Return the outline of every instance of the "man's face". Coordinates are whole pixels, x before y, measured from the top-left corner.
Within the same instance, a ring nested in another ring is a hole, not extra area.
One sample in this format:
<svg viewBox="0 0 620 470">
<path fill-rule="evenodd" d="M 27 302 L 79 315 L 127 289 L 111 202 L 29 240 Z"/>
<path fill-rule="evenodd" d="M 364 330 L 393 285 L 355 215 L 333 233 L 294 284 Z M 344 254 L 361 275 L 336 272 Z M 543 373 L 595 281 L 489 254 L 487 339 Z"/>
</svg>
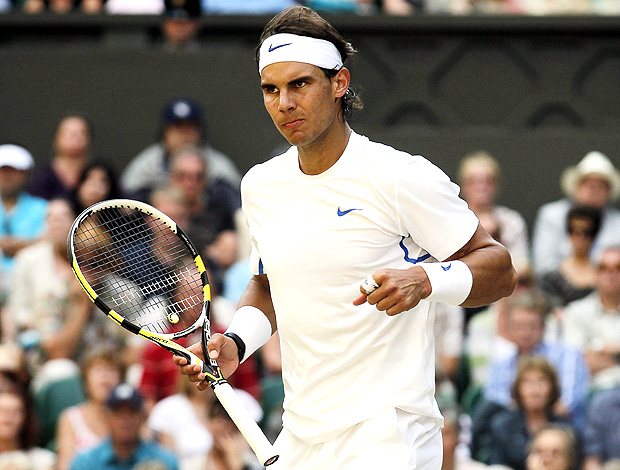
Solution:
<svg viewBox="0 0 620 470">
<path fill-rule="evenodd" d="M 206 184 L 206 166 L 204 161 L 200 155 L 188 154 L 184 154 L 175 159 L 172 165 L 170 175 L 171 183 L 182 190 L 188 201 L 193 203 L 201 197 L 204 191 Z"/>
<path fill-rule="evenodd" d="M 261 85 L 263 89 L 264 105 L 279 132 L 293 145 L 301 147 L 312 145 L 327 133 L 336 120 L 340 107 L 337 98 L 343 96 L 345 91 L 339 89 L 336 78 L 329 80 L 321 69 L 313 65 L 297 62 L 283 62 L 272 64 L 264 68 L 261 74 Z M 339 74 L 343 73 L 342 69 Z"/>
<path fill-rule="evenodd" d="M 18 195 L 25 185 L 28 179 L 28 172 L 26 171 L 19 170 L 9 166 L 2 166 L 0 169 L 0 195 L 7 197 L 14 197 Z"/>
<path fill-rule="evenodd" d="M 574 198 L 578 204 L 599 208 L 604 207 L 609 201 L 611 190 L 610 186 L 607 180 L 600 176 L 594 175 L 586 175 L 578 182 Z"/>
<path fill-rule="evenodd" d="M 511 332 L 511 339 L 517 346 L 520 353 L 528 353 L 537 345 L 542 341 L 544 330 L 544 325 L 541 314 L 535 310 L 528 309 L 520 307 L 514 307 L 509 314 L 509 328 Z"/>
<path fill-rule="evenodd" d="M 597 288 L 599 292 L 604 295 L 615 295 L 620 292 L 620 251 L 615 249 L 608 249 L 603 251 L 598 267 L 597 274 Z"/>
<path fill-rule="evenodd" d="M 172 154 L 186 146 L 195 146 L 199 145 L 201 137 L 200 129 L 198 125 L 191 121 L 179 121 L 167 124 L 163 133 L 163 143 L 167 150 L 168 154 Z"/>
<path fill-rule="evenodd" d="M 532 444 L 532 449 L 528 458 L 528 468 L 535 468 L 541 470 L 570 470 L 571 466 L 568 444 L 562 432 L 552 429 L 548 429 L 538 434 Z"/>
<path fill-rule="evenodd" d="M 61 154 L 71 156 L 83 156 L 89 149 L 91 141 L 90 132 L 87 122 L 81 118 L 76 116 L 72 116 L 64 119 L 59 126 L 55 138 L 55 143 L 56 151 Z"/>
<path fill-rule="evenodd" d="M 131 445 L 138 442 L 142 425 L 146 416 L 143 411 L 127 404 L 121 404 L 109 410 L 109 418 L 112 441 L 117 444 L 122 445 Z"/>
</svg>

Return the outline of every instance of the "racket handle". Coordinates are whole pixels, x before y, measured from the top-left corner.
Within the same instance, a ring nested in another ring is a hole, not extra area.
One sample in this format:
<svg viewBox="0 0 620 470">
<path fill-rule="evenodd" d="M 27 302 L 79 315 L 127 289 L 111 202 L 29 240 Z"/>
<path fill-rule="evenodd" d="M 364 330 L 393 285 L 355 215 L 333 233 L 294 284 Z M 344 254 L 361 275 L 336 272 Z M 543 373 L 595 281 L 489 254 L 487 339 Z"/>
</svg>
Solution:
<svg viewBox="0 0 620 470">
<path fill-rule="evenodd" d="M 272 465 L 279 457 L 274 448 L 262 431 L 245 406 L 241 401 L 231 386 L 227 382 L 214 386 L 214 392 L 217 397 L 258 458 L 259 462 L 264 466 Z"/>
</svg>

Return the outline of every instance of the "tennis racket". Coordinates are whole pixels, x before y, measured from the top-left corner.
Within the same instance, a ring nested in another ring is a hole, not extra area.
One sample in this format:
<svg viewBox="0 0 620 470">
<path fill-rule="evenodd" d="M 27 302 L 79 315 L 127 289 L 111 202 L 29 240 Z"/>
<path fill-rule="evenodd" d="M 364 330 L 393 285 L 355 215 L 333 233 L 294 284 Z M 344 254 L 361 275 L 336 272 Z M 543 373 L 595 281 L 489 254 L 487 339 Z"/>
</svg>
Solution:
<svg viewBox="0 0 620 470">
<path fill-rule="evenodd" d="M 109 317 L 124 328 L 157 344 L 174 354 L 185 358 L 189 364 L 199 364 L 215 394 L 264 466 L 274 463 L 278 458 L 273 447 L 229 384 L 223 377 L 217 362 L 208 358 L 207 345 L 210 338 L 210 288 L 204 263 L 189 239 L 173 220 L 160 211 L 142 202 L 125 199 L 115 199 L 98 203 L 84 210 L 75 220 L 69 233 L 67 244 L 69 260 L 79 282 L 95 305 Z M 204 361 L 174 341 L 188 335 L 201 327 Z"/>
</svg>

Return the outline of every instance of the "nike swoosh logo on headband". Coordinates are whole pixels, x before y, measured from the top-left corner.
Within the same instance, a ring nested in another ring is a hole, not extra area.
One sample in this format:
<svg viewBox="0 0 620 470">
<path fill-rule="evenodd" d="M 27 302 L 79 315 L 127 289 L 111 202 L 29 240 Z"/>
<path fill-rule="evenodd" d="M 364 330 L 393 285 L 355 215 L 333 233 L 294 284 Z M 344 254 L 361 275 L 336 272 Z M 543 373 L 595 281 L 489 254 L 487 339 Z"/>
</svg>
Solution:
<svg viewBox="0 0 620 470">
<path fill-rule="evenodd" d="M 286 44 L 282 44 L 275 46 L 271 45 L 268 50 L 268 52 L 271 52 L 279 48 L 289 45 L 293 44 L 291 43 L 284 43 Z"/>
</svg>

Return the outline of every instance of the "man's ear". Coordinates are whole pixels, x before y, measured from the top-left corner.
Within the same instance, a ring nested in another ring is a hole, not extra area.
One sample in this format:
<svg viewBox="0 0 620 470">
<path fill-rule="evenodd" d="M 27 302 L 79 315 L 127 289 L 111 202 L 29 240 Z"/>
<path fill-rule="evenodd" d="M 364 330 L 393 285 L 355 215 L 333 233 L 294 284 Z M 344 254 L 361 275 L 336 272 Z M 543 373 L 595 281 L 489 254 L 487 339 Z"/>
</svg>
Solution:
<svg viewBox="0 0 620 470">
<path fill-rule="evenodd" d="M 344 96 L 348 89 L 350 84 L 350 73 L 348 69 L 343 66 L 333 78 L 332 81 L 334 92 L 335 98 L 339 98 Z"/>
</svg>

